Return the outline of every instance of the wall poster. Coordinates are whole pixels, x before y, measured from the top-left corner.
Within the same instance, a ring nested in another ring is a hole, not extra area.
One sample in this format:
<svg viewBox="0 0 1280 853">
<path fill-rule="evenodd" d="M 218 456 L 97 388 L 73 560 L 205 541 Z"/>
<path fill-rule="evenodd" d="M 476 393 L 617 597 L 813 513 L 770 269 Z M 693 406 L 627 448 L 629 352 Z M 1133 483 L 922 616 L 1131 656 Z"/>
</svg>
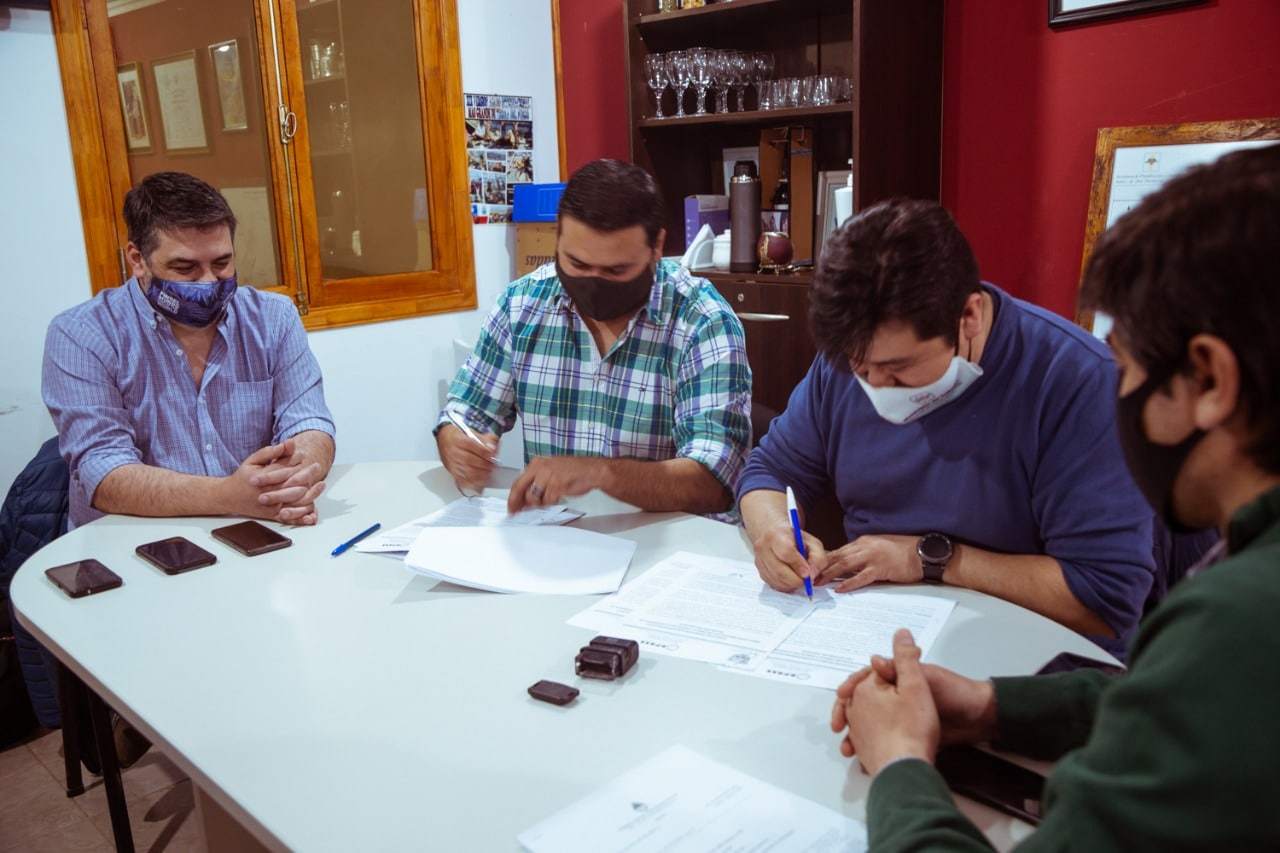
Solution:
<svg viewBox="0 0 1280 853">
<path fill-rule="evenodd" d="M 468 173 L 473 222 L 477 224 L 510 223 L 515 184 L 533 182 L 533 130 L 531 97 L 505 95 L 464 93 L 465 124 L 467 129 Z"/>
</svg>

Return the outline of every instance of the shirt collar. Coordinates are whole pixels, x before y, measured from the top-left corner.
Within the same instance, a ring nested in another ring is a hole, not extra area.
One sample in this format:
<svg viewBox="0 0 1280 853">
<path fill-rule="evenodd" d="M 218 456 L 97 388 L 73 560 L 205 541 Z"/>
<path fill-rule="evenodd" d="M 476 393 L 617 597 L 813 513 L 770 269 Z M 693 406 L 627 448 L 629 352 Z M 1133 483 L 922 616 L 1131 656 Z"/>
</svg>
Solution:
<svg viewBox="0 0 1280 853">
<path fill-rule="evenodd" d="M 1245 549 L 1256 542 L 1260 544 L 1269 540 L 1280 540 L 1280 485 L 1264 493 L 1259 497 L 1236 512 L 1228 525 L 1227 538 L 1229 551 L 1233 554 Z"/>
<path fill-rule="evenodd" d="M 649 322 L 657 326 L 664 326 L 669 318 L 667 294 L 667 281 L 683 273 L 687 275 L 683 270 L 667 259 L 661 259 L 657 265 L 653 283 L 649 298 L 644 307 Z M 557 287 L 555 299 L 558 307 L 567 311 L 575 310 L 572 300 L 561 283 L 552 264 L 550 277 L 555 278 Z"/>
<path fill-rule="evenodd" d="M 135 276 L 130 278 L 124 286 L 128 291 L 133 304 L 143 322 L 154 330 L 161 328 L 167 319 L 152 306 L 141 287 L 140 283 Z M 224 337 L 235 329 L 235 296 L 227 304 L 221 319 L 218 322 L 219 331 Z"/>
</svg>

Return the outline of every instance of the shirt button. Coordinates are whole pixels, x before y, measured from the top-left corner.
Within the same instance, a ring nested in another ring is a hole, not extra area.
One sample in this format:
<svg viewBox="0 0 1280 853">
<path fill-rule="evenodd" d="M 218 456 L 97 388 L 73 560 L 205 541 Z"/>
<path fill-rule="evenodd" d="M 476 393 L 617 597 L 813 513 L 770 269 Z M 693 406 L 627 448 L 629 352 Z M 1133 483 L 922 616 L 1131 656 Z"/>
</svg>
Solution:
<svg viewBox="0 0 1280 853">
<path fill-rule="evenodd" d="M 180 348 L 176 349 L 175 350 L 175 355 L 180 356 L 182 355 L 182 351 Z"/>
<path fill-rule="evenodd" d="M 205 446 L 205 450 L 211 452 L 212 450 L 212 445 L 210 444 L 206 444 Z"/>
</svg>

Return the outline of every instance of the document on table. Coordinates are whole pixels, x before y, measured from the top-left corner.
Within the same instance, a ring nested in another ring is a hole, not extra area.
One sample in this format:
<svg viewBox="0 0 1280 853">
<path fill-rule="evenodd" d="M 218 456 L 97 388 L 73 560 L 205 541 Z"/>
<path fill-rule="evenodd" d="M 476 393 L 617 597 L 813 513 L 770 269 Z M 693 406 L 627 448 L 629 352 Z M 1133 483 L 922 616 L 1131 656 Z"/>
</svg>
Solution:
<svg viewBox="0 0 1280 853">
<path fill-rule="evenodd" d="M 900 628 L 910 629 L 917 645 L 927 655 L 955 605 L 954 601 L 932 596 L 862 590 L 847 594 L 831 594 L 815 606 L 803 623 L 750 674 L 769 679 L 832 689 L 838 687 L 849 674 L 868 665 L 873 654 L 892 657 L 893 634 Z"/>
<path fill-rule="evenodd" d="M 562 525 L 583 517 L 584 513 L 562 505 L 527 509 L 513 515 L 507 512 L 506 498 L 491 496 L 463 497 L 432 513 L 366 539 L 355 546 L 356 551 L 368 553 L 406 553 L 423 529 L 431 527 L 480 527 Z"/>
<path fill-rule="evenodd" d="M 866 665 L 872 654 L 891 655 L 893 634 L 899 626 L 909 628 L 926 656 L 955 605 L 950 599 L 923 595 L 869 591 L 841 594 L 819 587 L 812 604 L 801 594 L 785 595 L 767 589 L 751 564 L 681 552 L 664 560 L 636 579 L 567 621 L 576 627 L 636 640 L 646 651 L 721 664 L 731 669 L 774 680 L 829 689 L 837 687 L 849 673 Z M 786 618 L 793 630 L 770 650 L 765 650 L 776 635 L 755 634 L 755 644 L 725 642 L 725 614 L 703 613 L 695 586 L 706 583 L 709 577 L 716 591 L 714 610 L 723 610 L 735 597 L 724 594 L 731 591 L 748 614 L 729 620 L 728 627 L 736 633 L 744 619 L 763 626 L 770 614 L 761 612 L 760 600 L 743 594 L 748 588 L 761 597 L 765 591 L 794 603 L 798 619 Z M 723 579 L 735 572 L 737 588 Z"/>
<path fill-rule="evenodd" d="M 424 529 L 412 545 L 405 559 L 405 566 L 418 574 L 456 584 L 493 592 L 586 595 L 614 592 L 619 588 L 636 548 L 636 542 L 618 537 L 562 526 L 503 526 L 499 527 L 435 527 Z"/>
<path fill-rule="evenodd" d="M 706 758 L 682 746 L 675 745 L 518 836 L 519 843 L 531 853 L 603 853 L 609 851 L 632 853 L 743 853 L 762 850 L 771 853 L 854 853 L 867 849 L 866 826 L 837 812 Z"/>
</svg>

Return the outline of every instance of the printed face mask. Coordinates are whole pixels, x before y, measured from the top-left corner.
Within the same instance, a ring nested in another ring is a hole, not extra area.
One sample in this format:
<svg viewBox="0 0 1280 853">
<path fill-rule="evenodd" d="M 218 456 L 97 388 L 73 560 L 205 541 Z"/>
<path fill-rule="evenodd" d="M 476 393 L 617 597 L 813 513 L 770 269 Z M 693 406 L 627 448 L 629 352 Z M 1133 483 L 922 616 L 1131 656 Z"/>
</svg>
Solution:
<svg viewBox="0 0 1280 853">
<path fill-rule="evenodd" d="M 151 305 L 164 316 L 183 325 L 202 328 L 218 320 L 237 289 L 237 278 L 233 276 L 211 282 L 196 282 L 174 281 L 152 276 L 146 291 L 146 296 Z"/>
<path fill-rule="evenodd" d="M 560 282 L 580 312 L 591 319 L 602 321 L 610 320 L 633 313 L 647 302 L 653 287 L 655 272 L 651 266 L 646 266 L 642 272 L 630 281 L 614 281 L 592 276 L 569 276 L 556 259 L 556 271 Z"/>
<path fill-rule="evenodd" d="M 984 374 L 981 367 L 956 355 L 941 378 L 935 382 L 921 387 L 874 387 L 855 373 L 856 378 L 879 415 L 884 419 L 896 425 L 903 425 L 919 419 L 956 400 Z"/>
<path fill-rule="evenodd" d="M 1192 530 L 1175 516 L 1173 505 L 1173 491 L 1178 475 L 1190 454 L 1207 433 L 1196 428 L 1182 441 L 1174 445 L 1155 444 L 1147 437 L 1143 425 L 1143 413 L 1147 402 L 1156 390 L 1172 375 L 1173 371 L 1151 374 L 1139 387 L 1116 400 L 1117 428 L 1126 463 L 1135 482 L 1154 511 L 1160 515 L 1169 529 L 1175 532 L 1188 532 Z"/>
</svg>

